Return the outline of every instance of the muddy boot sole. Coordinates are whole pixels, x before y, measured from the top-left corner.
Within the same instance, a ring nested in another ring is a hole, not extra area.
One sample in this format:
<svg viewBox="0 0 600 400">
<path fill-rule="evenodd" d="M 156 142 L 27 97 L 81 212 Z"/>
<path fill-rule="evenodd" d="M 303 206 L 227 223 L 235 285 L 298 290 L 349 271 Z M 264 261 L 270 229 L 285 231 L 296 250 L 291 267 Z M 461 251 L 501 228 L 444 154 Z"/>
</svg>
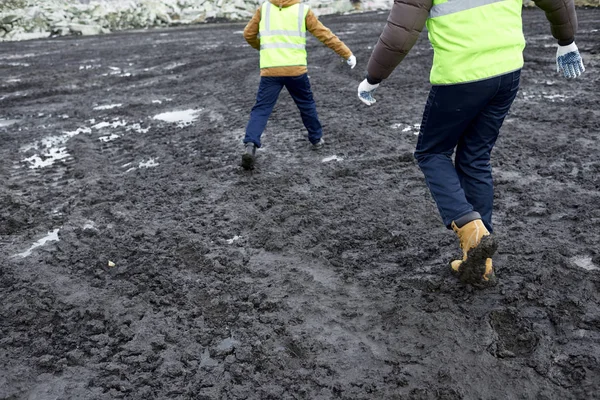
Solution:
<svg viewBox="0 0 600 400">
<path fill-rule="evenodd" d="M 255 157 L 249 154 L 244 154 L 243 156 L 242 154 L 242 159 L 241 166 L 246 170 L 250 170 L 254 169 L 255 163 Z"/>
<path fill-rule="evenodd" d="M 467 254 L 467 260 L 462 263 L 459 269 L 458 275 L 461 282 L 470 284 L 476 287 L 486 287 L 495 285 L 496 281 L 495 274 L 487 282 L 483 278 L 486 268 L 486 259 L 492 257 L 496 251 L 498 246 L 494 236 L 488 235 L 482 238 L 478 246 L 470 250 Z"/>
</svg>

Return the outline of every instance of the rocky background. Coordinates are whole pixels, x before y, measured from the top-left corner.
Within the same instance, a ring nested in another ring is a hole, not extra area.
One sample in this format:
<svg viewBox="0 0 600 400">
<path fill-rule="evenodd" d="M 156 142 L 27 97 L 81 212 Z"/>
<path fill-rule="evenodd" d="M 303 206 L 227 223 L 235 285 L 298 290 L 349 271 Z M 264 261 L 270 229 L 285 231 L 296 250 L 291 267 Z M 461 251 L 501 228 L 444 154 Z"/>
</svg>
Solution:
<svg viewBox="0 0 600 400">
<path fill-rule="evenodd" d="M 3 0 L 0 4 L 0 40 L 23 40 L 66 35 L 94 35 L 117 30 L 200 23 L 221 20 L 239 21 L 250 18 L 261 0 L 129 0 L 125 1 L 105 0 L 46 0 L 42 2 L 38 0 Z M 358 11 L 369 11 L 389 8 L 393 0 L 308 0 L 317 15 L 335 14 Z M 577 4 L 589 6 L 600 6 L 600 0 L 576 0 Z M 533 5 L 533 1 L 525 0 L 525 5 Z"/>
<path fill-rule="evenodd" d="M 200 23 L 218 20 L 228 20 L 237 21 L 251 18 L 261 0 L 156 0 L 104 1 L 47 0 L 43 2 L 35 0 L 7 0 L 0 5 L 0 40 L 19 40 L 76 34 L 83 35 L 93 35 L 118 30 Z M 380 0 L 361 3 L 348 0 L 322 0 L 310 2 L 315 12 L 321 15 L 347 12 L 357 9 L 367 10 L 384 9 L 388 7 L 389 2 Z"/>
</svg>

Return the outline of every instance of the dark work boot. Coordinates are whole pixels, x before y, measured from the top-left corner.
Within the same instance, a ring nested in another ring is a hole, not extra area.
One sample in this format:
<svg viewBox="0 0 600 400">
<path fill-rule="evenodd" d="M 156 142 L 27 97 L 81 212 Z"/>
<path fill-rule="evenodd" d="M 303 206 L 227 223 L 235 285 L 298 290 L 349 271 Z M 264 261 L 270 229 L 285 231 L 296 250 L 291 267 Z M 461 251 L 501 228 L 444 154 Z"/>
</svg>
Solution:
<svg viewBox="0 0 600 400">
<path fill-rule="evenodd" d="M 245 151 L 243 155 L 242 156 L 242 162 L 241 164 L 243 168 L 247 170 L 251 170 L 254 169 L 255 161 L 256 157 L 255 155 L 256 151 L 256 147 L 254 143 L 248 142 L 250 143 L 245 143 Z"/>
<path fill-rule="evenodd" d="M 312 149 L 315 150 L 319 150 L 323 148 L 325 143 L 324 139 L 320 138 L 319 141 L 313 144 L 312 145 Z"/>
</svg>

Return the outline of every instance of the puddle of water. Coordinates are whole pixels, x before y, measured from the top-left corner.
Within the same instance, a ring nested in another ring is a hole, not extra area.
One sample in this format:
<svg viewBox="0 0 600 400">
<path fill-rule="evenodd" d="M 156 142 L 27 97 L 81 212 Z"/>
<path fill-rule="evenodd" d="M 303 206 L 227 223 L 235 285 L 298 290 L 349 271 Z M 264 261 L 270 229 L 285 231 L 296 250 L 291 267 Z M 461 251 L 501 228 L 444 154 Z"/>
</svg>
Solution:
<svg viewBox="0 0 600 400">
<path fill-rule="evenodd" d="M 18 120 L 10 119 L 9 120 L 5 119 L 0 119 L 0 128 L 5 127 L 11 126 L 12 125 L 18 122 Z"/>
<path fill-rule="evenodd" d="M 138 166 L 140 168 L 148 168 L 155 167 L 159 165 L 154 159 L 149 159 L 151 160 L 140 162 Z"/>
<path fill-rule="evenodd" d="M 571 258 L 571 261 L 577 266 L 584 269 L 589 271 L 596 270 L 600 270 L 600 267 L 596 266 L 593 262 L 591 257 L 587 256 L 576 256 Z"/>
<path fill-rule="evenodd" d="M 125 126 L 128 124 L 124 121 L 120 121 L 108 122 L 104 121 L 92 126 L 93 129 L 102 129 L 108 127 L 116 128 L 119 127 Z"/>
<path fill-rule="evenodd" d="M 51 232 L 48 232 L 48 234 L 33 244 L 29 249 L 22 253 L 17 254 L 16 256 L 20 256 L 20 257 L 24 258 L 30 255 L 34 249 L 35 249 L 44 245 L 48 242 L 53 241 L 59 241 L 59 239 L 58 235 L 59 229 L 56 229 Z"/>
<path fill-rule="evenodd" d="M 112 104 L 97 106 L 92 109 L 94 110 L 107 110 L 120 107 L 123 105 L 120 103 L 116 104 Z"/>
<path fill-rule="evenodd" d="M 392 125 L 391 126 L 392 129 L 398 129 L 402 127 L 402 132 L 409 132 L 414 131 L 413 133 L 418 136 L 420 129 L 420 123 L 414 124 L 396 123 Z"/>
<path fill-rule="evenodd" d="M 91 129 L 85 126 L 74 131 L 66 132 L 62 135 L 58 136 L 51 136 L 43 139 L 39 142 L 24 146 L 20 150 L 24 152 L 33 149 L 45 148 L 46 150 L 27 158 L 21 161 L 30 163 L 30 168 L 34 169 L 46 167 L 51 165 L 55 162 L 62 159 L 68 158 L 70 155 L 67 151 L 66 147 L 63 146 L 70 138 L 82 133 L 91 133 Z"/>
<path fill-rule="evenodd" d="M 343 161 L 343 158 L 336 155 L 331 155 L 333 156 L 328 156 L 330 157 L 323 158 L 322 162 L 324 163 L 332 161 Z"/>
<path fill-rule="evenodd" d="M 112 135 L 103 136 L 99 137 L 99 140 L 103 142 L 109 142 L 118 139 L 120 136 L 116 134 L 110 134 Z"/>
<path fill-rule="evenodd" d="M 191 125 L 195 121 L 197 120 L 199 112 L 203 109 L 198 110 L 188 109 L 189 110 L 175 111 L 162 113 L 154 116 L 153 119 L 161 120 L 166 122 L 175 123 L 180 127 Z"/>
<path fill-rule="evenodd" d="M 231 337 L 225 339 L 221 341 L 217 347 L 217 350 L 222 351 L 226 351 L 230 350 L 240 344 L 241 343 Z"/>
<path fill-rule="evenodd" d="M 242 236 L 239 236 L 235 235 L 232 239 L 228 239 L 227 242 L 228 244 L 232 244 L 242 238 L 240 237 Z"/>
<path fill-rule="evenodd" d="M 200 362 L 200 366 L 203 367 L 211 367 L 218 366 L 219 364 L 217 360 L 211 358 L 210 354 L 208 349 L 205 349 L 201 356 Z"/>
</svg>

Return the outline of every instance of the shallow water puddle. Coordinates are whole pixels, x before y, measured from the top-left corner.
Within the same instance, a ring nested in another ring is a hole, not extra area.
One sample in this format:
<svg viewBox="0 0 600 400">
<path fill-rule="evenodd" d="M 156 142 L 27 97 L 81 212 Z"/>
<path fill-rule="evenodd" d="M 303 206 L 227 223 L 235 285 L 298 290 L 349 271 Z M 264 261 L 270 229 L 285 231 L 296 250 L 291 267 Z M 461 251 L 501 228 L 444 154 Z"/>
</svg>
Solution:
<svg viewBox="0 0 600 400">
<path fill-rule="evenodd" d="M 116 104 L 110 104 L 97 106 L 92 109 L 94 110 L 109 110 L 115 108 L 122 107 L 122 104 L 120 103 Z"/>
<path fill-rule="evenodd" d="M 241 239 L 241 236 L 236 235 L 231 239 L 227 239 L 227 243 L 229 244 L 232 244 L 237 241 Z"/>
<path fill-rule="evenodd" d="M 138 167 L 141 168 L 148 168 L 155 167 L 159 165 L 159 163 L 154 160 L 156 159 L 150 159 L 147 161 L 143 161 L 139 163 Z"/>
<path fill-rule="evenodd" d="M 323 158 L 322 162 L 324 163 L 332 161 L 341 161 L 345 160 L 343 158 L 336 155 L 334 155 L 327 157 Z"/>
<path fill-rule="evenodd" d="M 107 143 L 105 142 L 109 142 L 118 139 L 120 136 L 116 134 L 112 134 L 110 135 L 102 136 L 98 138 L 101 141 Z"/>
<path fill-rule="evenodd" d="M 34 249 L 35 249 L 44 245 L 48 242 L 53 241 L 59 241 L 59 239 L 58 235 L 59 229 L 55 229 L 47 234 L 46 236 L 40 239 L 32 245 L 29 249 L 22 253 L 15 255 L 24 258 L 30 255 Z"/>
<path fill-rule="evenodd" d="M 420 134 L 419 133 L 421 124 L 420 123 L 410 124 L 400 123 L 396 123 L 392 125 L 391 126 L 392 129 L 398 129 L 402 128 L 402 132 L 411 132 L 416 135 Z"/>
<path fill-rule="evenodd" d="M 62 135 L 58 136 L 51 136 L 43 139 L 39 142 L 25 146 L 20 149 L 24 152 L 33 149 L 45 148 L 47 150 L 21 160 L 30 164 L 29 168 L 34 169 L 46 167 L 54 164 L 55 162 L 69 157 L 70 155 L 67 151 L 66 147 L 62 146 L 71 138 L 82 133 L 91 133 L 91 129 L 85 126 L 74 131 L 66 132 Z"/>
<path fill-rule="evenodd" d="M 18 122 L 18 120 L 12 119 L 0 119 L 0 128 L 5 127 L 11 126 L 12 125 Z"/>
<path fill-rule="evenodd" d="M 177 123 L 178 127 L 184 127 L 190 125 L 198 119 L 198 115 L 203 109 L 196 110 L 192 109 L 187 109 L 189 110 L 174 111 L 162 113 L 154 116 L 153 119 L 160 120 L 167 122 L 173 123 Z"/>
<path fill-rule="evenodd" d="M 593 262 L 591 257 L 587 256 L 575 256 L 571 258 L 571 260 L 575 265 L 579 267 L 589 271 L 596 270 L 600 270 L 600 267 L 596 266 Z"/>
</svg>

